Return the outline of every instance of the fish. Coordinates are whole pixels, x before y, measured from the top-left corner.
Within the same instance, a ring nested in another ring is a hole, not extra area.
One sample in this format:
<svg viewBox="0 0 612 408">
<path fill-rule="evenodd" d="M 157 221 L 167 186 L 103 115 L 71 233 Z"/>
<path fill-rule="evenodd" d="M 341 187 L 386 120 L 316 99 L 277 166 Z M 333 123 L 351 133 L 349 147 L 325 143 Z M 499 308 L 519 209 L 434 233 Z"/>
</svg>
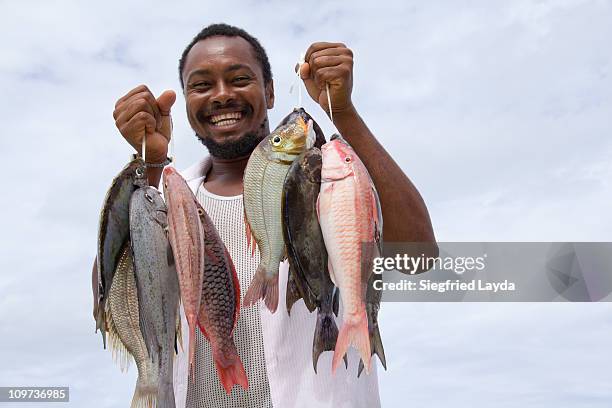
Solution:
<svg viewBox="0 0 612 408">
<path fill-rule="evenodd" d="M 313 341 L 312 357 L 314 371 L 317 372 L 317 364 L 320 354 L 325 351 L 331 351 L 335 349 L 338 332 L 338 328 L 333 317 L 333 306 L 335 286 L 330 278 L 328 268 L 328 256 L 317 215 L 317 199 L 320 191 L 322 158 L 319 148 L 313 147 L 300 155 L 291 165 L 284 182 L 283 205 L 284 236 L 288 251 L 290 280 L 292 279 L 299 293 L 292 295 L 287 291 L 287 308 L 289 313 L 293 303 L 302 297 L 307 308 L 311 312 L 317 309 L 317 319 Z"/>
<path fill-rule="evenodd" d="M 366 309 L 368 321 L 368 327 L 371 349 L 371 355 L 377 354 L 385 370 L 387 369 L 386 360 L 378 323 L 378 315 L 382 294 L 382 290 L 378 290 L 374 289 L 374 283 L 377 281 L 382 280 L 380 275 L 372 273 L 370 277 L 366 294 Z M 364 368 L 363 360 L 360 360 L 358 368 L 358 378 L 359 378 Z"/>
<path fill-rule="evenodd" d="M 132 356 L 137 366 L 138 376 L 131 404 L 131 408 L 155 406 L 157 397 L 158 375 L 158 368 L 149 357 L 148 351 L 140 327 L 140 316 L 133 261 L 131 243 L 127 242 L 122 251 L 113 279 L 106 305 L 106 313 L 108 324 L 109 343 L 115 359 L 119 361 L 122 372 L 129 366 L 129 357 Z"/>
<path fill-rule="evenodd" d="M 279 265 L 286 257 L 286 250 L 283 235 L 282 216 L 281 212 L 283 185 L 289 166 L 298 155 L 315 144 L 317 137 L 314 130 L 314 120 L 301 107 L 291 112 L 271 134 L 262 140 L 252 153 L 245 169 L 243 182 L 244 186 L 243 198 L 245 211 L 245 223 L 247 240 L 254 255 L 255 247 L 259 249 L 261 261 L 244 297 L 243 304 L 247 307 L 262 299 L 269 310 L 274 313 L 278 306 L 278 277 Z"/>
<path fill-rule="evenodd" d="M 157 390 L 157 407 L 176 407 L 173 388 L 173 360 L 177 329 L 176 325 L 179 306 L 179 284 L 173 256 L 167 236 L 168 222 L 167 207 L 159 191 L 153 187 L 144 187 L 136 190 L 132 195 L 130 202 L 130 238 L 134 261 L 140 316 L 140 324 L 149 357 L 158 369 L 159 375 Z"/>
<path fill-rule="evenodd" d="M 96 320 L 96 331 L 100 330 L 103 341 L 103 347 L 106 348 L 106 330 L 107 326 L 105 313 L 106 309 L 105 305 L 112 283 L 113 276 L 120 258 L 122 250 L 129 237 L 129 203 L 132 193 L 141 185 L 146 184 L 145 166 L 142 158 L 136 157 L 126 165 L 113 180 L 104 198 L 99 222 L 97 252 L 98 290 L 98 304 Z"/>
<path fill-rule="evenodd" d="M 211 346 L 213 358 L 220 382 L 229 394 L 235 384 L 240 385 L 244 390 L 248 389 L 248 379 L 233 339 L 233 332 L 238 321 L 240 306 L 240 287 L 236 271 L 230 255 L 225 245 L 219 235 L 214 224 L 204 209 L 198 204 L 200 212 L 200 219 L 205 232 L 205 243 L 206 263 L 203 277 L 201 303 L 198 318 L 198 325 Z"/>
<path fill-rule="evenodd" d="M 205 265 L 205 233 L 200 218 L 202 209 L 198 207 L 196 198 L 183 177 L 173 167 L 166 167 L 163 172 L 164 194 L 168 209 L 168 234 L 174 257 L 180 286 L 180 294 L 189 328 L 189 361 L 190 373 L 194 372 L 194 364 L 196 340 L 195 336 L 200 308 L 202 289 L 203 276 Z"/>
<path fill-rule="evenodd" d="M 370 371 L 371 350 L 365 301 L 367 284 L 372 271 L 369 267 L 376 253 L 376 241 L 382 227 L 382 217 L 375 187 L 365 166 L 351 147 L 342 137 L 336 134 L 322 148 L 321 187 L 317 203 L 317 208 L 320 226 L 328 253 L 328 264 L 331 280 L 339 289 L 343 307 L 343 323 L 339 332 L 332 361 L 332 372 L 335 373 L 340 360 L 351 345 L 355 347 L 364 363 L 366 374 Z"/>
</svg>

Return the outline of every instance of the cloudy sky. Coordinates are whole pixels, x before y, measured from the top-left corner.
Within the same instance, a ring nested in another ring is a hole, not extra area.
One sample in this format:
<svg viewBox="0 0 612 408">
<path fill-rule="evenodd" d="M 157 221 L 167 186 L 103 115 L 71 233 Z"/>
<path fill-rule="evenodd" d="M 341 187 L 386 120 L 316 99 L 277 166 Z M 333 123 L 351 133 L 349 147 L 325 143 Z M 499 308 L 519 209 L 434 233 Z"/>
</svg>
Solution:
<svg viewBox="0 0 612 408">
<path fill-rule="evenodd" d="M 275 78 L 276 107 L 269 115 L 274 124 L 294 106 L 297 97 L 289 93 L 295 60 L 313 41 L 343 41 L 355 54 L 354 102 L 371 129 L 423 194 L 439 241 L 611 241 L 612 121 L 612 4 L 611 0 L 324 2 L 312 4 L 276 1 L 208 2 L 133 2 L 19 1 L 0 0 L 0 34 L 4 44 L 0 61 L 0 145 L 6 172 L 4 192 L 0 205 L 4 235 L 0 249 L 0 385 L 70 385 L 72 406 L 125 407 L 133 392 L 135 370 L 122 375 L 95 333 L 91 310 L 90 263 L 95 250 L 98 216 L 105 189 L 132 152 L 115 128 L 112 113 L 116 99 L 143 82 L 157 94 L 166 89 L 178 90 L 177 61 L 184 47 L 205 24 L 222 21 L 241 26 L 259 38 L 269 54 Z M 608 304 L 427 304 L 383 304 L 380 324 L 390 370 L 379 375 L 383 407 L 609 407 L 612 400 L 612 307 Z M 173 108 L 178 168 L 185 167 L 206 153 L 189 129 L 181 96 Z M 307 101 L 305 105 L 329 135 L 334 129 L 320 108 Z"/>
</svg>

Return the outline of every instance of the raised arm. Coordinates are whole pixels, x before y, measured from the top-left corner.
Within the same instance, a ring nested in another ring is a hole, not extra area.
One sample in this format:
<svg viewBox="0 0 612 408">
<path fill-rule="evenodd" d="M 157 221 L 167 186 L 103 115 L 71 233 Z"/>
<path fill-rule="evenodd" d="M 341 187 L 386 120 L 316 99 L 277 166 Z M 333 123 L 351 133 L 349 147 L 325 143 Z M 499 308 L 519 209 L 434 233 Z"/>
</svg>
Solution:
<svg viewBox="0 0 612 408">
<path fill-rule="evenodd" d="M 309 94 L 325 111 L 329 112 L 326 90 L 326 82 L 329 86 L 334 124 L 346 140 L 350 143 L 366 166 L 378 191 L 381 203 L 384 221 L 383 237 L 385 241 L 432 243 L 431 247 L 425 250 L 430 255 L 437 255 L 437 248 L 429 215 L 424 202 L 418 191 L 401 169 L 368 128 L 353 104 L 351 98 L 353 75 L 353 52 L 343 44 L 319 42 L 311 45 L 306 54 L 306 63 L 302 65 L 300 73 Z"/>
</svg>

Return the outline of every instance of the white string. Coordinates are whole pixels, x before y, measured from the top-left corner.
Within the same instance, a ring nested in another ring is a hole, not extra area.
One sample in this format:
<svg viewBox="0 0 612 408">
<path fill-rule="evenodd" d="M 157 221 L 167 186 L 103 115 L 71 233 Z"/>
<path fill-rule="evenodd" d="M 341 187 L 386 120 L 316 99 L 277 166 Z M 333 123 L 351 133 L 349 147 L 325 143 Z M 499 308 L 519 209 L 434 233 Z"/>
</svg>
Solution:
<svg viewBox="0 0 612 408">
<path fill-rule="evenodd" d="M 146 149 L 146 130 L 143 136 L 142 143 L 142 151 L 141 155 L 144 163 L 145 162 L 146 163 L 145 155 Z"/>
<path fill-rule="evenodd" d="M 297 104 L 296 108 L 302 107 L 302 88 L 300 83 L 301 77 L 300 72 L 301 68 L 305 61 L 305 55 L 302 53 L 297 64 L 296 76 L 289 90 L 289 92 L 291 95 L 296 87 L 298 91 L 297 94 Z"/>
<path fill-rule="evenodd" d="M 329 84 L 330 83 L 326 82 L 326 90 L 328 105 L 330 119 L 332 122 L 333 124 L 333 117 L 331 101 L 329 88 Z"/>
</svg>

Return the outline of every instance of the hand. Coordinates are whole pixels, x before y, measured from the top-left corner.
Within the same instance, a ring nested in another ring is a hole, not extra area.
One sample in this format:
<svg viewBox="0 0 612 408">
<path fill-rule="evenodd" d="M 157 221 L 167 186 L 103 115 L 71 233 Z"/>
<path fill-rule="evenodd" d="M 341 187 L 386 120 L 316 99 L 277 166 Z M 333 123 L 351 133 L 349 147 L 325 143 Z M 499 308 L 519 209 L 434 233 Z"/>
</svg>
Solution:
<svg viewBox="0 0 612 408">
<path fill-rule="evenodd" d="M 156 99 L 148 88 L 143 84 L 130 91 L 117 101 L 113 115 L 117 127 L 127 142 L 141 154 L 142 140 L 146 134 L 146 162 L 156 163 L 164 161 L 167 155 L 169 142 L 171 137 L 172 125 L 170 110 L 176 99 L 175 91 L 167 90 Z"/>
<path fill-rule="evenodd" d="M 309 94 L 325 111 L 329 113 L 326 89 L 326 83 L 329 83 L 330 96 L 333 112 L 341 112 L 352 108 L 351 98 L 353 75 L 353 52 L 342 43 L 334 43 L 318 42 L 312 44 L 308 49 L 305 56 L 305 62 L 300 69 L 300 75 Z"/>
</svg>

